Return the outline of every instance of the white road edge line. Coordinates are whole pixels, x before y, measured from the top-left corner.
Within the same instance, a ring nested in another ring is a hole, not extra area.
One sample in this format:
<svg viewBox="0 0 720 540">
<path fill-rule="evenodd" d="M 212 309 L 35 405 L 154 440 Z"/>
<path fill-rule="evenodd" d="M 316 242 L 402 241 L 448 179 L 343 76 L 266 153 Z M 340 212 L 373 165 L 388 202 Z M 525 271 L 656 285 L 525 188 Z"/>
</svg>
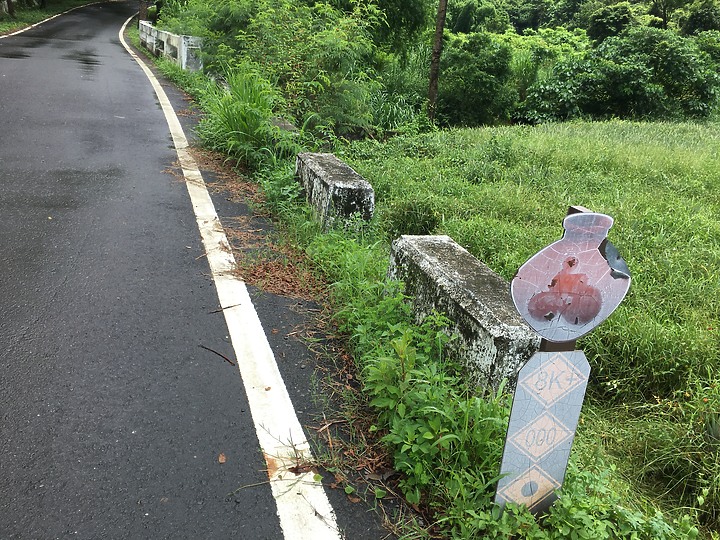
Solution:
<svg viewBox="0 0 720 540">
<path fill-rule="evenodd" d="M 74 7 L 62 12 L 49 17 L 43 20 L 9 34 L 0 35 L 0 39 L 2 39 L 20 34 L 56 18 L 81 8 L 108 2 L 118 1 L 120 0 L 100 0 L 102 1 L 89 3 Z"/>
<path fill-rule="evenodd" d="M 335 520 L 335 514 L 321 483 L 316 480 L 312 471 L 297 475 L 288 469 L 313 461 L 311 449 L 299 422 L 266 336 L 243 281 L 233 275 L 235 261 L 228 241 L 198 167 L 188 150 L 188 142 L 177 117 L 163 88 L 146 64 L 127 44 L 123 34 L 132 17 L 125 22 L 119 34 L 121 43 L 146 74 L 152 85 L 166 117 L 191 199 L 213 277 L 247 395 L 259 443 L 265 457 L 271 489 L 276 501 L 279 520 L 285 538 L 289 540 L 326 540 L 343 538 Z"/>
</svg>

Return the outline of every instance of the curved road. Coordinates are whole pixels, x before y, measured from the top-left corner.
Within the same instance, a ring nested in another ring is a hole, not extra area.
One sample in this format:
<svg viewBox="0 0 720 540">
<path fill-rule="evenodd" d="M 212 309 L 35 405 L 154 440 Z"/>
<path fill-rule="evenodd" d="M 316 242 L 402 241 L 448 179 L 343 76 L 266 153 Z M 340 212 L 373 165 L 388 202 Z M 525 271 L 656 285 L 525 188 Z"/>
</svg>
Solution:
<svg viewBox="0 0 720 540">
<path fill-rule="evenodd" d="M 106 2 L 77 10 L 21 34 L 0 40 L 0 521 L 0 538 L 191 538 L 292 539 L 281 529 L 243 383 L 236 368 L 203 347 L 234 356 L 185 184 L 168 171 L 177 159 L 163 114 L 145 75 L 119 42 L 118 30 L 136 8 L 136 1 Z M 348 538 L 381 538 L 367 519 L 349 519 L 343 527 Z M 252 487 L 227 495 L 243 485 Z"/>
</svg>

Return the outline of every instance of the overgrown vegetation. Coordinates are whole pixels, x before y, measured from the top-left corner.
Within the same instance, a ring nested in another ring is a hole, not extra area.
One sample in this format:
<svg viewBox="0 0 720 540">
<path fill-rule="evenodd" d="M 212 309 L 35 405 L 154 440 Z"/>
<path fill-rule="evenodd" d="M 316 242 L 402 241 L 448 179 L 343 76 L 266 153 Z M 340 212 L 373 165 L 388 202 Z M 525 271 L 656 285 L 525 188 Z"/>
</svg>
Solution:
<svg viewBox="0 0 720 540">
<path fill-rule="evenodd" d="M 694 526 L 703 510 L 693 498 L 694 511 L 685 514 L 681 509 L 662 516 L 655 506 L 657 484 L 627 483 L 635 468 L 649 473 L 648 455 L 654 455 L 653 441 L 638 440 L 633 453 L 626 454 L 623 439 L 635 437 L 631 426 L 624 432 L 615 425 L 619 417 L 647 423 L 647 427 L 664 427 L 630 406 L 609 413 L 598 404 L 587 406 L 561 499 L 544 519 L 537 521 L 525 509 L 513 507 L 501 515 L 492 504 L 507 420 L 509 399 L 507 395 L 483 396 L 463 385 L 461 368 L 442 356 L 442 345 L 448 338 L 442 331 L 444 324 L 442 316 L 430 317 L 420 328 L 411 325 L 408 307 L 401 294 L 383 279 L 387 268 L 387 244 L 380 244 L 374 233 L 351 239 L 343 230 L 326 235 L 308 235 L 301 215 L 285 213 L 286 223 L 295 223 L 293 237 L 322 269 L 331 285 L 339 329 L 349 335 L 367 399 L 378 415 L 374 428 L 393 452 L 395 468 L 405 474 L 400 485 L 409 502 L 417 504 L 435 520 L 425 531 L 408 531 L 408 539 L 439 535 L 455 538 L 499 537 L 514 538 L 600 538 L 692 538 L 698 534 Z M 659 449 L 659 455 L 671 449 L 669 440 Z M 697 496 L 708 497 L 709 488 L 702 488 Z M 666 427 L 673 427 L 676 419 L 666 418 Z M 663 411 L 664 403 L 656 411 Z"/>
<path fill-rule="evenodd" d="M 505 2 L 460 1 L 450 6 L 438 112 L 443 125 L 534 124 L 439 131 L 424 120 L 430 13 L 400 10 L 404 1 L 315 3 L 280 0 L 167 0 L 159 18 L 169 29 L 204 36 L 207 41 L 207 67 L 227 82 L 227 89 L 200 76 L 180 76 L 208 113 L 199 130 L 204 142 L 254 170 L 289 238 L 315 261 L 331 285 L 337 324 L 349 338 L 366 399 L 378 414 L 373 429 L 391 450 L 405 496 L 432 519 L 430 528 L 408 532 L 409 539 L 442 535 L 458 538 L 692 538 L 699 534 L 716 539 L 720 518 L 720 449 L 719 327 L 720 201 L 718 193 L 720 131 L 715 123 L 681 122 L 714 117 L 720 29 L 713 26 L 714 2 L 693 3 Z M 547 516 L 537 520 L 524 509 L 512 507 L 501 515 L 492 504 L 507 416 L 508 396 L 484 395 L 463 386 L 461 369 L 442 356 L 443 316 L 435 316 L 419 327 L 412 324 L 400 291 L 384 281 L 389 241 L 401 234 L 447 233 L 507 279 L 534 252 L 561 236 L 560 223 L 569 204 L 578 204 L 612 215 L 617 222 L 610 235 L 628 262 L 634 277 L 630 295 L 613 316 L 581 343 L 593 366 L 593 376 L 562 497 Z M 333 150 L 359 170 L 375 187 L 377 208 L 375 221 L 353 237 L 346 231 L 321 235 L 307 221 L 287 157 L 300 148 Z M 274 128 L 276 114 L 294 121 L 300 131 L 291 134 Z M 405 32 L 402 46 L 393 39 L 393 29 Z"/>
<path fill-rule="evenodd" d="M 706 118 L 714 114 L 719 86 L 717 45 L 720 28 L 720 9 L 713 0 L 691 3 L 683 0 L 615 3 L 601 0 L 515 2 L 508 0 L 459 0 L 449 4 L 436 117 L 442 126 L 471 126 L 517 122 L 531 123 L 578 118 L 675 119 Z M 435 3 L 428 0 L 337 0 L 333 2 L 274 0 L 164 0 L 158 23 L 173 32 L 199 35 L 205 39 L 206 63 L 210 71 L 222 72 L 242 58 L 255 63 L 263 77 L 275 85 L 285 101 L 284 111 L 291 121 L 325 135 L 382 137 L 388 133 L 415 131 L 422 127 L 427 89 L 426 73 Z M 423 61 L 420 80 L 418 60 Z"/>
<path fill-rule="evenodd" d="M 720 508 L 719 460 L 715 429 L 720 403 L 717 373 L 720 362 L 717 330 L 720 323 L 719 286 L 715 270 L 720 262 L 720 229 L 716 217 L 720 209 L 716 183 L 720 162 L 714 149 L 720 133 L 715 125 L 610 122 L 453 131 L 393 139 L 384 144 L 359 141 L 341 152 L 375 186 L 378 202 L 378 220 L 394 233 L 416 226 L 417 220 L 403 208 L 423 200 L 423 215 L 436 215 L 435 226 L 424 232 L 447 233 L 507 279 L 536 251 L 559 237 L 560 220 L 569 204 L 580 204 L 612 215 L 617 223 L 611 232 L 629 263 L 634 279 L 630 294 L 615 314 L 581 343 L 593 366 L 592 405 L 603 426 L 585 433 L 616 457 L 622 473 L 690 508 L 703 499 L 702 520 L 717 527 Z"/>
</svg>

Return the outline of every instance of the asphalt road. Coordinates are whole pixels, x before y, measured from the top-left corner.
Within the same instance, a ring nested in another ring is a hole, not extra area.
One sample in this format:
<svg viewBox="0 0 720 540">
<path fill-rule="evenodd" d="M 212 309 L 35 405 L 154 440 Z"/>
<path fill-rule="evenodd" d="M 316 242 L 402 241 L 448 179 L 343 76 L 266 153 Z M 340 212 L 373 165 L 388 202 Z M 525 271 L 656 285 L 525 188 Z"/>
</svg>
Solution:
<svg viewBox="0 0 720 540">
<path fill-rule="evenodd" d="M 163 114 L 144 74 L 121 45 L 117 31 L 137 7 L 134 1 L 103 3 L 76 10 L 19 35 L 0 40 L 0 417 L 0 538 L 218 538 L 283 539 L 240 375 L 236 368 L 202 346 L 233 356 L 224 319 L 217 312 L 218 302 L 185 184 L 169 171 L 177 159 Z M 366 515 L 344 515 L 335 507 L 347 538 L 379 538 L 383 535 Z M 291 396 L 308 404 L 307 375 L 298 375 L 304 361 L 290 364 Z M 265 325 L 289 326 L 286 302 L 269 299 L 274 308 L 260 316 Z M 228 496 L 242 486 L 256 486 Z"/>
</svg>

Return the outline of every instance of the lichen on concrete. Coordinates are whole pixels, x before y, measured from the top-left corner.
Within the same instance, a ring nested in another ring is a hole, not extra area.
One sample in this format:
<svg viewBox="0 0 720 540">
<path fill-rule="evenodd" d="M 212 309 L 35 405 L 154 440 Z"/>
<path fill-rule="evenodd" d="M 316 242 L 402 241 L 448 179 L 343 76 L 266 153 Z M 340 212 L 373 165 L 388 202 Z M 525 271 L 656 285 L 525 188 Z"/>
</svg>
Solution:
<svg viewBox="0 0 720 540">
<path fill-rule="evenodd" d="M 509 388 L 513 387 L 519 370 L 539 347 L 540 338 L 530 329 L 517 312 L 510 297 L 508 284 L 484 264 L 447 236 L 403 236 L 393 242 L 389 277 L 404 282 L 408 296 L 412 299 L 415 316 L 419 322 L 434 311 L 444 313 L 451 321 L 449 331 L 458 337 L 451 342 L 448 352 L 465 366 L 472 384 L 490 391 L 496 391 L 503 380 L 507 380 Z"/>
<path fill-rule="evenodd" d="M 331 228 L 338 220 L 348 222 L 357 217 L 368 222 L 372 218 L 374 211 L 374 191 L 371 185 L 360 175 L 350 167 L 332 154 L 326 153 L 302 153 L 297 156 L 296 167 L 296 177 L 303 187 L 308 201 L 315 211 L 325 230 Z"/>
</svg>

